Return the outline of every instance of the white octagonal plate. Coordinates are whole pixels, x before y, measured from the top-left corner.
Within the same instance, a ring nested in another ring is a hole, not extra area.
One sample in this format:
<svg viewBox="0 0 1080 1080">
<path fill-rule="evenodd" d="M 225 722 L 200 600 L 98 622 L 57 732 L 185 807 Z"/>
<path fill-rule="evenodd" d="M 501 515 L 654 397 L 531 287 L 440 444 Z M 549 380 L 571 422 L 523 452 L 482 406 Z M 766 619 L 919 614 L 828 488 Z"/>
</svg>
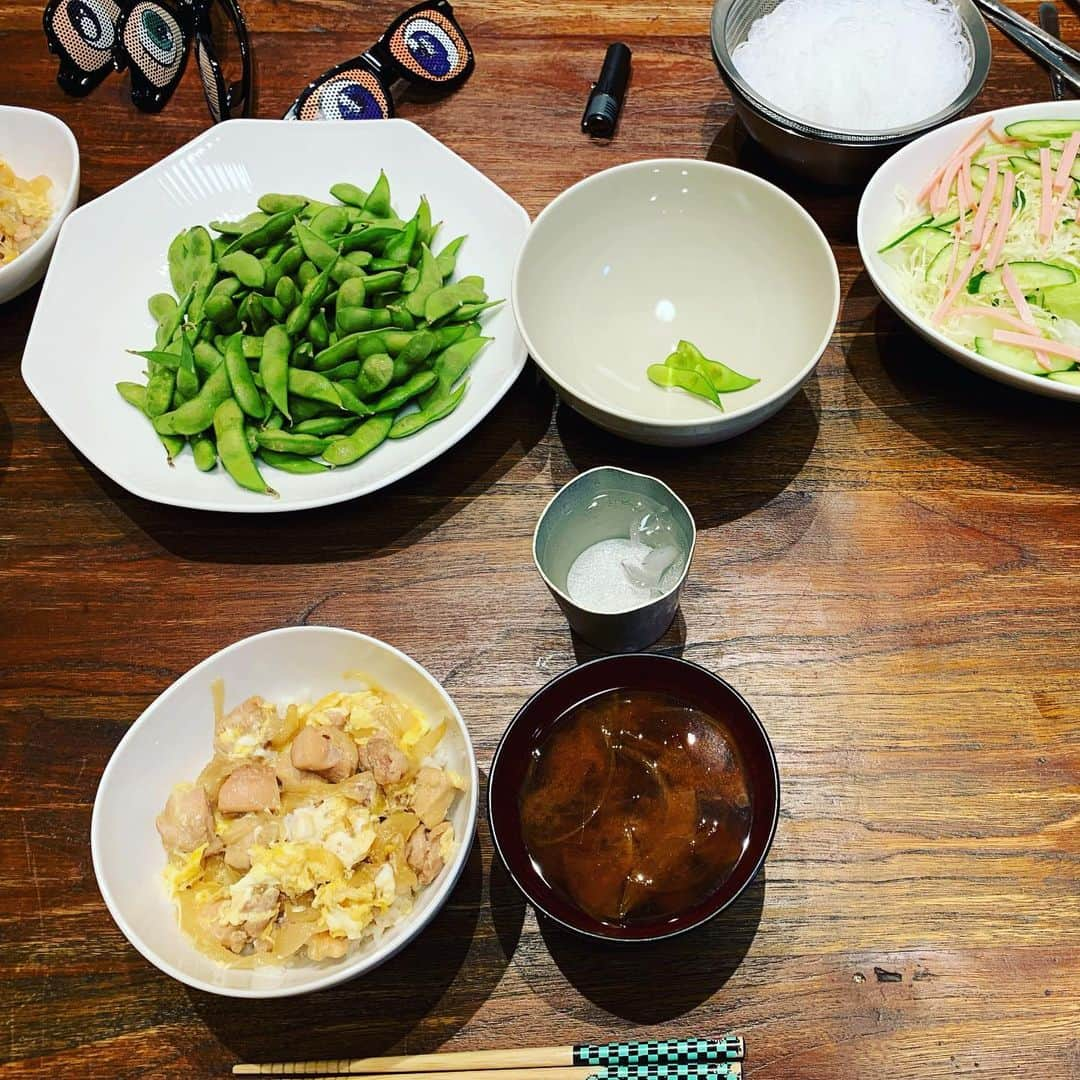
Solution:
<svg viewBox="0 0 1080 1080">
<path fill-rule="evenodd" d="M 514 262 L 530 225 L 527 213 L 494 183 L 415 124 L 398 119 L 366 122 L 310 122 L 235 120 L 219 124 L 152 167 L 72 213 L 63 225 L 35 314 L 21 366 L 25 383 L 62 432 L 94 465 L 127 490 L 151 500 L 185 507 L 236 512 L 288 511 L 330 504 L 373 492 L 411 473 L 457 443 L 495 407 L 522 369 L 527 356 L 508 303 L 485 316 L 483 333 L 494 338 L 472 366 L 470 386 L 456 412 L 409 438 L 385 443 L 359 463 L 312 476 L 298 476 L 263 467 L 278 499 L 241 490 L 222 469 L 200 474 L 187 450 L 169 467 L 150 425 L 115 390 L 116 381 L 141 379 L 144 362 L 125 350 L 153 348 L 154 324 L 145 305 L 150 294 L 170 290 L 165 253 L 173 236 L 188 225 L 245 216 L 264 192 L 300 193 L 329 200 L 329 185 L 342 180 L 370 188 L 382 167 L 390 178 L 394 207 L 407 217 L 426 193 L 442 226 L 434 247 L 467 233 L 455 275 L 482 274 L 491 297 L 508 299 Z"/>
</svg>

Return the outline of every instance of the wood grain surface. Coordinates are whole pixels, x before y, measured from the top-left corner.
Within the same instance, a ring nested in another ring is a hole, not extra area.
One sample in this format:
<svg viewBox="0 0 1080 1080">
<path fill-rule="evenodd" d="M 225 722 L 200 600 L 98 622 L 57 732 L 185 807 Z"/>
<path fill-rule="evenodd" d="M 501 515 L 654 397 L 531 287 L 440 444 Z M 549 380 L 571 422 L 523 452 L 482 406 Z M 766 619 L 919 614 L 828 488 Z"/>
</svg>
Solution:
<svg viewBox="0 0 1080 1080">
<path fill-rule="evenodd" d="M 878 300 L 853 244 L 857 194 L 823 191 L 780 173 L 745 143 L 708 53 L 708 3 L 462 0 L 457 10 L 478 55 L 475 77 L 449 100 L 400 107 L 536 213 L 564 187 L 603 167 L 643 157 L 681 155 L 733 160 L 789 189 L 824 227 L 840 263 L 843 299 L 837 335 L 805 390 L 774 420 L 732 443 L 684 453 L 642 448 L 609 437 L 567 410 L 528 369 L 497 409 L 459 448 L 378 496 L 307 514 L 243 519 L 159 507 L 127 494 L 76 454 L 27 392 L 17 370 L 38 290 L 0 311 L 0 1073 L 19 1077 L 222 1077 L 234 1061 L 536 1045 L 636 1034 L 741 1032 L 755 1080 L 963 1077 L 1080 1078 L 1080 462 L 1077 408 L 993 385 L 927 349 Z M 547 498 L 580 470 L 605 462 L 647 470 L 671 483 L 695 513 L 702 535 L 678 622 L 659 645 L 717 670 L 755 704 L 778 749 L 784 795 L 780 827 L 764 874 L 734 910 L 700 932 L 655 949 L 599 950 L 537 921 L 500 868 L 483 825 L 462 882 L 428 933 L 371 978 L 302 999 L 266 1003 L 225 1000 L 189 990 L 156 971 L 128 945 L 107 915 L 93 878 L 87 835 L 96 783 L 115 744 L 144 707 L 192 664 L 242 636 L 281 625 L 323 623 L 361 629 L 408 651 L 444 682 L 466 715 L 485 769 L 502 729 L 529 692 L 584 655 L 530 564 L 530 532 Z M 40 31 L 40 3 L 11 0 L 0 6 L 0 100 L 54 111 L 72 126 L 82 149 L 84 201 L 108 190 L 204 130 L 208 119 L 194 70 L 161 116 L 142 116 L 129 103 L 126 77 L 114 76 L 84 101 L 62 95 Z M 392 2 L 249 0 L 262 116 L 279 116 L 309 77 L 370 44 L 397 9 Z M 610 144 L 590 142 L 577 129 L 587 90 L 612 39 L 634 48 L 634 76 L 619 133 Z M 995 32 L 993 70 L 978 109 L 1047 98 L 1046 75 Z M 1080 24 L 1062 3 L 1064 36 L 1080 43 Z M 102 273 L 119 253 L 102 237 Z"/>
</svg>

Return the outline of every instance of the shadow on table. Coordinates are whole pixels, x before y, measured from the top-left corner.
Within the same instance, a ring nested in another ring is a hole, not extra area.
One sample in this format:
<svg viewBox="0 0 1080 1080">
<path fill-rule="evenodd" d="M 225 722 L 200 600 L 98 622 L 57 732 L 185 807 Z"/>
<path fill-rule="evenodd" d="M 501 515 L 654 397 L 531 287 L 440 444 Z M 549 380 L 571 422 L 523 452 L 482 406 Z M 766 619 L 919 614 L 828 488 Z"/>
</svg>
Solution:
<svg viewBox="0 0 1080 1080">
<path fill-rule="evenodd" d="M 411 475 L 372 495 L 327 507 L 273 515 L 200 512 L 157 504 L 132 495 L 87 464 L 87 472 L 121 511 L 165 549 L 186 560 L 232 564 L 309 563 L 365 559 L 411 545 L 453 517 L 463 500 L 474 499 L 496 483 L 541 440 L 549 427 L 554 397 L 546 385 L 537 386 L 531 367 L 527 367 L 501 402 L 463 441 Z"/>
<path fill-rule="evenodd" d="M 2 484 L 10 462 L 13 443 L 13 434 L 10 419 L 2 404 L 0 404 L 0 484 Z"/>
<path fill-rule="evenodd" d="M 831 243 L 847 244 L 856 242 L 856 219 L 861 187 L 835 187 L 818 183 L 794 172 L 770 156 L 750 135 L 736 116 L 727 114 L 728 105 L 717 102 L 709 109 L 704 126 L 706 141 L 710 131 L 717 130 L 706 151 L 706 160 L 734 166 L 756 175 L 780 188 L 795 199 L 810 213 Z"/>
<path fill-rule="evenodd" d="M 1080 456 L 1074 452 L 1080 411 L 1073 402 L 1046 398 L 1006 386 L 974 372 L 936 351 L 911 330 L 882 300 L 856 332 L 846 350 L 846 363 L 860 390 L 893 421 L 936 450 L 1040 488 L 1049 484 L 1071 488 L 1080 485 Z M 874 291 L 865 271 L 853 284 L 848 297 Z"/>
<path fill-rule="evenodd" d="M 781 494 L 799 473 L 814 448 L 818 431 L 818 391 L 816 376 L 811 376 L 794 398 L 774 417 L 732 440 L 705 446 L 680 448 L 643 446 L 602 430 L 561 402 L 556 411 L 557 429 L 571 467 L 566 469 L 558 459 L 552 458 L 553 482 L 560 487 L 580 472 L 599 466 L 615 466 L 652 475 L 669 485 L 688 506 L 700 532 L 748 515 Z"/>
<path fill-rule="evenodd" d="M 662 637 L 655 642 L 636 651 L 654 653 L 681 658 L 684 652 L 686 635 L 686 624 L 680 607 L 676 612 L 674 620 Z M 581 664 L 609 654 L 604 650 L 599 649 L 587 642 L 575 632 L 571 631 L 572 646 L 577 665 Z"/>
<path fill-rule="evenodd" d="M 705 926 L 660 943 L 636 945 L 603 944 L 575 935 L 543 916 L 537 916 L 542 936 L 556 966 L 584 998 L 607 1012 L 637 1024 L 657 1024 L 682 1016 L 700 1005 L 726 984 L 749 950 L 761 919 L 766 884 L 764 868 L 736 902 Z M 573 1010 L 573 1004 L 555 988 L 537 986 L 554 1008 L 564 1013 Z"/>
<path fill-rule="evenodd" d="M 382 1055 L 400 1047 L 407 1035 L 409 1053 L 434 1051 L 454 1035 L 482 1006 L 499 982 L 516 947 L 524 919 L 524 901 L 495 858 L 489 885 L 489 895 L 485 895 L 482 852 L 491 850 L 484 813 L 463 874 L 440 913 L 411 944 L 372 973 L 314 994 L 271 1000 L 228 999 L 188 990 L 194 1008 L 223 1048 L 238 1061 L 312 1060 Z M 481 792 L 481 806 L 486 805 L 486 781 Z"/>
</svg>

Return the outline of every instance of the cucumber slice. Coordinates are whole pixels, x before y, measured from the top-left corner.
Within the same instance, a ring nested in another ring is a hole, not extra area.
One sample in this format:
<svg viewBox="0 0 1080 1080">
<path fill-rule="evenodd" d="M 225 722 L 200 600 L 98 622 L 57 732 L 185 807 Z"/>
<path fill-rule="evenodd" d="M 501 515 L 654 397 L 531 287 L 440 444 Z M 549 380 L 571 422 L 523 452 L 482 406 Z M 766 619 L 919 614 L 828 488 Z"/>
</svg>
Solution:
<svg viewBox="0 0 1080 1080">
<path fill-rule="evenodd" d="M 941 249 L 928 265 L 926 272 L 926 282 L 931 283 L 945 284 L 950 264 L 952 260 L 952 245 L 950 244 Z M 969 244 L 960 241 L 956 257 L 956 266 L 961 268 L 970 256 L 971 250 Z"/>
<path fill-rule="evenodd" d="M 907 227 L 894 238 L 878 249 L 878 253 L 883 253 L 897 246 L 913 234 L 924 227 L 930 225 L 934 219 L 927 217 L 918 222 Z"/>
<path fill-rule="evenodd" d="M 928 259 L 932 260 L 945 248 L 950 247 L 953 237 L 947 230 L 927 227 L 922 227 L 910 235 L 906 243 L 914 249 L 925 251 Z"/>
<path fill-rule="evenodd" d="M 1041 178 L 1041 168 L 1037 163 L 1025 157 L 1010 157 L 1008 160 L 1013 172 L 1020 174 L 1024 174 L 1038 178 Z"/>
<path fill-rule="evenodd" d="M 1041 262 L 1025 262 L 1019 261 L 1007 264 L 1015 275 L 1017 283 L 1023 292 L 1027 294 L 1039 289 L 1048 289 L 1052 286 L 1072 285 L 1076 280 L 1076 275 L 1073 270 L 1053 264 Z M 1001 276 L 1000 269 L 985 274 L 980 278 L 977 289 L 979 293 L 1000 293 L 1006 291 Z"/>
<path fill-rule="evenodd" d="M 972 163 L 970 169 L 973 188 L 981 195 L 984 188 L 989 177 L 989 169 L 978 164 Z M 995 189 L 995 194 L 1000 196 L 1002 192 L 1004 183 L 1004 179 L 1000 171 L 999 172 L 996 180 Z"/>
<path fill-rule="evenodd" d="M 1076 370 L 1069 370 L 1067 371 L 1057 371 L 1048 373 L 1048 378 L 1054 381 L 1066 384 L 1080 387 L 1080 371 Z"/>
<path fill-rule="evenodd" d="M 996 342 L 989 338 L 976 337 L 975 342 L 975 351 L 986 358 L 1032 375 L 1044 376 L 1048 375 L 1048 370 L 1041 366 L 1036 359 L 1034 352 L 1028 349 Z M 1072 361 L 1052 355 L 1048 357 L 1055 371 L 1065 371 L 1072 367 Z"/>
<path fill-rule="evenodd" d="M 960 214 L 958 210 L 946 210 L 941 214 L 929 220 L 926 224 L 934 228 L 944 228 L 957 222 L 960 218 Z"/>
<path fill-rule="evenodd" d="M 1050 149 L 1049 154 L 1052 166 L 1056 170 L 1061 162 L 1062 152 L 1056 149 Z M 1070 175 L 1075 181 L 1080 181 L 1080 157 L 1074 163 L 1070 171 Z M 1037 148 L 1026 151 L 1025 155 L 1028 159 L 1038 163 L 1040 156 L 1040 152 Z"/>
<path fill-rule="evenodd" d="M 1080 323 L 1080 282 L 1069 285 L 1062 285 L 1045 288 L 1041 293 L 1039 300 L 1040 306 L 1052 314 Z"/>
<path fill-rule="evenodd" d="M 1076 131 L 1080 129 L 1080 120 L 1057 119 L 1019 121 L 1006 126 L 1005 131 L 1011 137 L 1037 143 L 1064 142 Z"/>
</svg>

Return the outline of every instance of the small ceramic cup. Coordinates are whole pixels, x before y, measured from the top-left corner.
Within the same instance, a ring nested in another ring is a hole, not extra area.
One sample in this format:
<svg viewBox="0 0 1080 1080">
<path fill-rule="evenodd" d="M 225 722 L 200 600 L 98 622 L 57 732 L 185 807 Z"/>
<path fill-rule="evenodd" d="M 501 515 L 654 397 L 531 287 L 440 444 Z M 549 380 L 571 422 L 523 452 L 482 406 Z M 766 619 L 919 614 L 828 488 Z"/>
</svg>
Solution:
<svg viewBox="0 0 1080 1080">
<path fill-rule="evenodd" d="M 610 653 L 639 651 L 659 639 L 673 622 L 696 544 L 696 526 L 690 511 L 672 489 L 654 477 L 614 467 L 598 467 L 580 474 L 553 497 L 539 518 L 534 535 L 533 556 L 538 571 L 564 613 L 572 630 L 594 647 Z M 592 610 L 571 599 L 567 591 L 567 578 L 570 568 L 580 553 L 597 542 L 619 535 L 626 537 L 607 515 L 586 513 L 599 496 L 615 493 L 647 497 L 667 510 L 686 557 L 679 577 L 663 594 L 636 607 L 614 613 Z"/>
</svg>

